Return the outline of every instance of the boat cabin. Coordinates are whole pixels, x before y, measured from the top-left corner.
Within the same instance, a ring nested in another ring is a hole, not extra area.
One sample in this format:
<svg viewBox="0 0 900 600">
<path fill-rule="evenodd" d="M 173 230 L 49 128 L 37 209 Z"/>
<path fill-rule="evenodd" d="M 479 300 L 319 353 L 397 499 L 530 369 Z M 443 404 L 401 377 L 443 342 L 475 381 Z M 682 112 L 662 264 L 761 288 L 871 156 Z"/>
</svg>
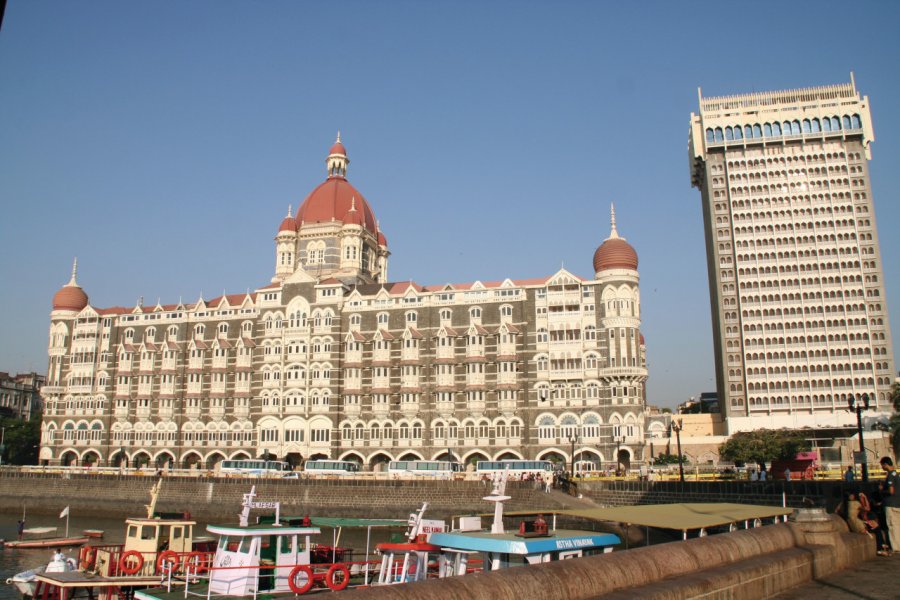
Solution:
<svg viewBox="0 0 900 600">
<path fill-rule="evenodd" d="M 90 570 L 98 573 L 111 575 L 122 569 L 120 563 L 125 555 L 135 558 L 127 562 L 136 566 L 139 574 L 151 574 L 160 556 L 166 551 L 176 553 L 180 557 L 197 550 L 192 530 L 196 524 L 187 513 L 163 513 L 150 518 L 129 518 L 125 520 L 126 534 L 124 545 L 100 546 L 96 547 L 96 559 L 88 562 Z"/>
<path fill-rule="evenodd" d="M 209 578 L 209 591 L 213 594 L 236 596 L 244 596 L 264 592 L 272 593 L 291 592 L 289 577 L 297 565 L 308 565 L 311 561 L 311 547 L 310 536 L 320 534 L 319 527 L 303 526 L 301 520 L 290 519 L 280 524 L 270 523 L 251 525 L 246 527 L 211 525 L 206 530 L 220 537 Z"/>
<path fill-rule="evenodd" d="M 620 543 L 619 537 L 613 534 L 581 530 L 545 529 L 543 533 L 528 532 L 526 527 L 514 532 L 495 533 L 478 529 L 462 530 L 430 534 L 429 543 L 441 547 L 438 561 L 439 577 L 446 577 L 462 575 L 480 570 L 489 571 L 582 557 L 611 552 L 614 546 Z"/>
</svg>

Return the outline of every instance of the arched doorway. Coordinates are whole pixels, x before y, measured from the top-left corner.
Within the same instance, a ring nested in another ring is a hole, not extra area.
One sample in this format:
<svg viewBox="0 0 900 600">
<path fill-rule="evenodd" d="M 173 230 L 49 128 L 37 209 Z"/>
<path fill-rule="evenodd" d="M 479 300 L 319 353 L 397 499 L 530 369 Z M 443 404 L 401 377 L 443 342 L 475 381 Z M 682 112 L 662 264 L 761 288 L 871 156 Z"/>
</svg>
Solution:
<svg viewBox="0 0 900 600">
<path fill-rule="evenodd" d="M 631 469 L 631 463 L 632 457 L 631 452 L 627 449 L 619 449 L 617 457 L 617 469 L 626 472 Z"/>
<path fill-rule="evenodd" d="M 120 449 L 113 457 L 113 466 L 120 468 L 129 468 L 129 458 L 127 454 L 124 449 Z"/>
<path fill-rule="evenodd" d="M 409 461 L 419 461 L 423 459 L 414 453 L 410 452 L 406 452 L 396 460 Z"/>
<path fill-rule="evenodd" d="M 591 450 L 583 449 L 581 450 L 577 450 L 575 456 L 575 474 L 584 476 L 588 473 L 598 471 L 601 469 L 602 463 L 602 456 Z"/>
<path fill-rule="evenodd" d="M 134 468 L 140 469 L 145 467 L 149 465 L 151 461 L 151 458 L 147 452 L 141 451 L 134 455 L 132 462 Z"/>
<path fill-rule="evenodd" d="M 369 463 L 370 469 L 375 472 L 379 472 L 386 471 L 388 463 L 392 460 L 391 457 L 384 453 L 377 453 L 369 458 Z"/>
<path fill-rule="evenodd" d="M 206 468 L 209 470 L 215 470 L 220 462 L 225 459 L 224 455 L 218 452 L 214 452 L 209 455 L 206 461 Z"/>
<path fill-rule="evenodd" d="M 568 464 L 565 457 L 558 450 L 549 450 L 538 456 L 538 460 L 547 460 L 553 463 L 555 470 L 568 470 Z"/>
<path fill-rule="evenodd" d="M 523 460 L 522 457 L 515 453 L 510 451 L 506 451 L 498 456 L 495 460 Z"/>
<path fill-rule="evenodd" d="M 70 450 L 63 453 L 60 459 L 60 464 L 64 466 L 74 466 L 78 464 L 78 456 L 75 452 Z"/>
<path fill-rule="evenodd" d="M 84 467 L 92 467 L 97 465 L 100 459 L 99 455 L 93 451 L 87 451 L 83 456 L 80 464 Z"/>
<path fill-rule="evenodd" d="M 465 457 L 465 461 L 464 462 L 468 468 L 470 466 L 474 469 L 478 461 L 487 461 L 491 458 L 481 451 L 474 451 Z"/>
<path fill-rule="evenodd" d="M 167 452 L 163 452 L 157 456 L 155 463 L 157 469 L 163 469 L 167 470 L 172 468 L 175 462 L 174 458 L 171 454 Z"/>
<path fill-rule="evenodd" d="M 195 452 L 190 452 L 182 457 L 183 468 L 188 469 L 197 469 L 202 460 L 200 455 Z"/>
</svg>

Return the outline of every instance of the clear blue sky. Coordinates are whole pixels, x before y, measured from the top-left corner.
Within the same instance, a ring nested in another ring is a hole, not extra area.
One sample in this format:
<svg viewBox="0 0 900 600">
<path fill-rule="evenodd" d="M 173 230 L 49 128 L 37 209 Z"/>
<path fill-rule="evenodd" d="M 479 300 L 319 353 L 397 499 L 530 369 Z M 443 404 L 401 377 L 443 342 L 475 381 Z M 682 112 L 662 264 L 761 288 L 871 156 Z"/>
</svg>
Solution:
<svg viewBox="0 0 900 600">
<path fill-rule="evenodd" d="M 714 95 L 846 82 L 853 69 L 859 89 L 871 99 L 876 139 L 870 166 L 895 341 L 900 321 L 900 241 L 893 234 L 900 215 L 899 2 L 844 2 L 730 2 L 398 2 L 342 1 L 41 2 L 9 0 L 0 41 L 0 371 L 46 370 L 46 345 L 52 294 L 68 280 L 73 255 L 79 258 L 79 280 L 95 306 L 134 305 L 141 295 L 151 304 L 240 292 L 267 283 L 274 270 L 273 237 L 289 203 L 296 207 L 325 174 L 324 157 L 339 129 L 351 156 L 349 179 L 369 200 L 390 242 L 390 278 L 429 284 L 543 276 L 564 267 L 590 278 L 592 253 L 608 234 L 608 203 L 616 202 L 619 230 L 639 253 L 643 312 L 650 372 L 649 401 L 668 407 L 714 387 L 710 314 L 699 192 L 689 186 L 687 147 L 689 114 L 697 109 L 697 86 Z"/>
</svg>

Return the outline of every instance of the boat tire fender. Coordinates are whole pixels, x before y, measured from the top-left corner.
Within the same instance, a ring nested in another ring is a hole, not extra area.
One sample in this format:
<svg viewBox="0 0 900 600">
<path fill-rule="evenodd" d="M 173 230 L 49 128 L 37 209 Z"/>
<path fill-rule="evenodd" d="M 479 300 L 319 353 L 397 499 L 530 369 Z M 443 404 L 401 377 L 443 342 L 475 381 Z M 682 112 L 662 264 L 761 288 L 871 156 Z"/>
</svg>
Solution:
<svg viewBox="0 0 900 600">
<path fill-rule="evenodd" d="M 332 591 L 339 591 L 343 590 L 348 586 L 350 578 L 350 571 L 346 564 L 338 563 L 331 566 L 326 573 L 325 583 Z M 339 573 L 340 574 L 338 582 L 334 580 Z"/>
<path fill-rule="evenodd" d="M 130 550 L 121 555 L 118 565 L 120 572 L 127 575 L 134 575 L 140 571 L 144 564 L 144 558 L 142 554 L 135 550 Z M 135 560 L 130 560 L 133 556 Z"/>
<path fill-rule="evenodd" d="M 185 564 L 185 570 L 191 567 L 195 575 L 200 575 L 206 573 L 208 570 L 208 566 L 205 553 L 194 551 L 187 555 L 184 560 Z"/>
<path fill-rule="evenodd" d="M 314 583 L 314 575 L 311 567 L 307 565 L 298 565 L 291 571 L 288 577 L 288 584 L 292 592 L 299 595 L 308 592 L 312 587 Z M 302 585 L 298 585 L 295 580 L 300 573 L 304 573 L 306 577 L 305 583 Z"/>
<path fill-rule="evenodd" d="M 176 552 L 169 550 L 161 552 L 156 561 L 157 573 L 165 573 L 175 568 L 179 562 L 179 558 Z"/>
</svg>

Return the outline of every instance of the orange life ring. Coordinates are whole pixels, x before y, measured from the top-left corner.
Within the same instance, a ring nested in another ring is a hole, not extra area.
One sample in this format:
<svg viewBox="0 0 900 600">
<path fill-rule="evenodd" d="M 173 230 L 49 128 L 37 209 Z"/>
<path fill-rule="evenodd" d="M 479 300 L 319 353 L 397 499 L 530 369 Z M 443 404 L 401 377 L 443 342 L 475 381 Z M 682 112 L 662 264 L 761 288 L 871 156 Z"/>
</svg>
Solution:
<svg viewBox="0 0 900 600">
<path fill-rule="evenodd" d="M 199 575 L 205 573 L 209 570 L 209 567 L 206 555 L 204 553 L 195 551 L 188 554 L 184 557 L 184 568 L 186 572 L 190 567 L 195 575 Z"/>
<path fill-rule="evenodd" d="M 179 564 L 179 558 L 177 553 L 171 550 L 167 550 L 161 553 L 160 553 L 157 559 L 156 564 L 157 573 L 164 573 L 174 569 Z M 168 563 L 168 567 L 163 566 Z"/>
<path fill-rule="evenodd" d="M 133 550 L 123 553 L 121 556 L 118 563 L 118 569 L 122 574 L 131 575 L 138 573 L 144 565 L 144 557 L 140 552 Z M 133 557 L 137 559 L 134 561 L 128 560 Z"/>
<path fill-rule="evenodd" d="M 84 546 L 81 551 L 81 557 L 80 555 L 79 565 L 82 570 L 89 570 L 93 568 L 95 564 L 97 552 L 96 551 L 96 547 L 92 546 Z"/>
<path fill-rule="evenodd" d="M 312 587 L 314 583 L 314 575 L 311 567 L 307 565 L 297 565 L 290 573 L 288 577 L 288 584 L 290 588 L 294 593 L 299 595 L 308 592 Z M 306 577 L 306 582 L 302 585 L 297 585 L 296 578 L 300 573 L 304 573 Z"/>
<path fill-rule="evenodd" d="M 334 591 L 339 591 L 343 590 L 348 586 L 350 578 L 350 571 L 346 564 L 338 563 L 331 566 L 328 570 L 326 574 L 325 582 L 328 587 Z M 341 580 L 335 583 L 335 577 L 339 572 L 341 575 Z"/>
</svg>

